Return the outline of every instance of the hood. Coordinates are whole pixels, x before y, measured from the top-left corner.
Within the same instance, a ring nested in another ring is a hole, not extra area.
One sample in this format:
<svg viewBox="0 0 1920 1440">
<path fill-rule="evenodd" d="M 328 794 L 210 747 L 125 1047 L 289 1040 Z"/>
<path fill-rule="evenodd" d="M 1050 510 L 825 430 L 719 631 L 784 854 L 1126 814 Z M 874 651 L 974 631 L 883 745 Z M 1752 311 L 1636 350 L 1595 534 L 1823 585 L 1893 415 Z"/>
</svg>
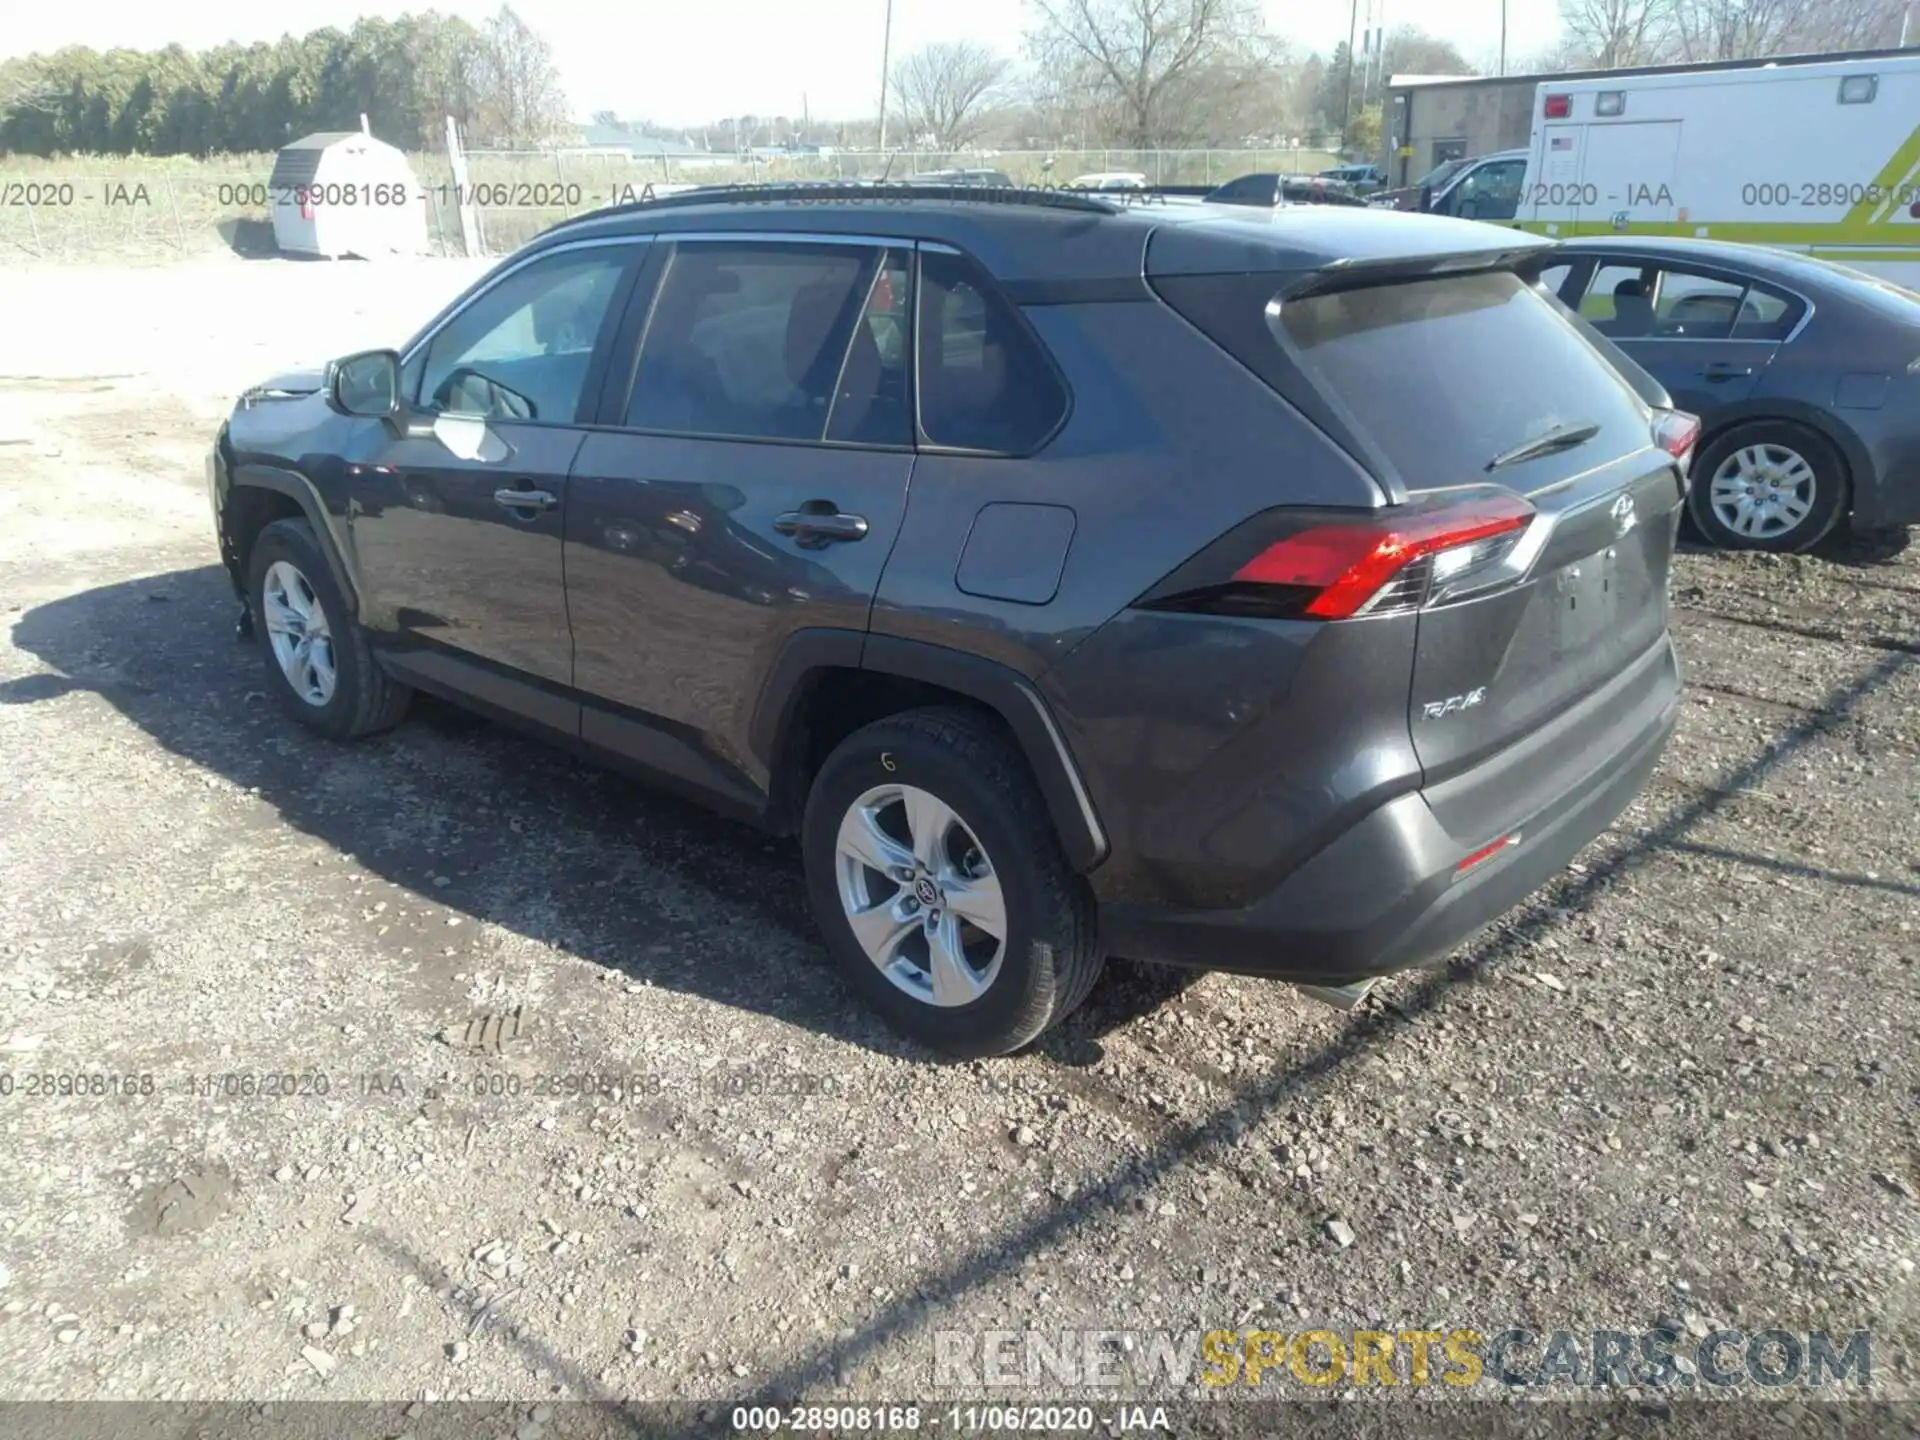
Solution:
<svg viewBox="0 0 1920 1440">
<path fill-rule="evenodd" d="M 249 387 L 240 397 L 239 404 L 244 407 L 267 401 L 300 398 L 317 393 L 325 387 L 328 369 L 322 366 L 284 372 Z"/>
</svg>

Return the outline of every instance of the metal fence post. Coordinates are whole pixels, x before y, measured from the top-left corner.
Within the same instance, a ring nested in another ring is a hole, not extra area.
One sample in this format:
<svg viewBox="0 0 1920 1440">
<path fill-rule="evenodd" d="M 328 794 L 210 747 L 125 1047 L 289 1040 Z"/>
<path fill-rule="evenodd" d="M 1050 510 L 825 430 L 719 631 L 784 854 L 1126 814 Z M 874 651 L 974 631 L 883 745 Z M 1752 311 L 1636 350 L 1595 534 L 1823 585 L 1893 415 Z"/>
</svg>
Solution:
<svg viewBox="0 0 1920 1440">
<path fill-rule="evenodd" d="M 178 248 L 184 253 L 187 249 L 184 234 L 184 230 L 175 192 L 171 173 L 167 173 L 165 177 L 170 205 L 175 225 Z"/>
</svg>

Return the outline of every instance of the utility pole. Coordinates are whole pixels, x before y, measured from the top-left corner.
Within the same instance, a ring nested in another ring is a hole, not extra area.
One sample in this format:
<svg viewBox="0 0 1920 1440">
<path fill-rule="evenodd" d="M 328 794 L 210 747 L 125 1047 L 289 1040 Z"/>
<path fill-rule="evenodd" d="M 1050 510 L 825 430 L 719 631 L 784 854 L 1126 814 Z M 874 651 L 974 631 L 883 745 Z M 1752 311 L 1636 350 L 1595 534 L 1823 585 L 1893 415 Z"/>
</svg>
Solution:
<svg viewBox="0 0 1920 1440">
<path fill-rule="evenodd" d="M 882 69 L 879 111 L 878 148 L 883 154 L 886 149 L 886 138 L 888 83 L 888 75 L 890 59 L 890 37 L 892 0 L 886 0 L 883 34 Z"/>
<path fill-rule="evenodd" d="M 1499 73 L 1504 78 L 1507 67 L 1507 0 L 1501 0 L 1501 31 Z"/>
<path fill-rule="evenodd" d="M 1341 133 L 1339 142 L 1340 158 L 1344 160 L 1350 125 L 1354 62 L 1354 46 L 1357 28 L 1358 0 L 1352 0 L 1350 7 L 1350 23 Z"/>
</svg>

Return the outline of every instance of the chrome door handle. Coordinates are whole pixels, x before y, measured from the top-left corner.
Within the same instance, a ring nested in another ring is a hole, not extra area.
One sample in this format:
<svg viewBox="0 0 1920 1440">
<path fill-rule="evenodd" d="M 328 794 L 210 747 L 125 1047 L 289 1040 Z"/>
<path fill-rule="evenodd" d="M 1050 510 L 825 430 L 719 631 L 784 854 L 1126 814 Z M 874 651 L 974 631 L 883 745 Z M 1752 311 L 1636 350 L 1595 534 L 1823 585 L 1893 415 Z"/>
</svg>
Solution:
<svg viewBox="0 0 1920 1440">
<path fill-rule="evenodd" d="M 837 541 L 852 541 L 864 538 L 869 532 L 869 523 L 865 517 L 833 511 L 802 511 L 785 512 L 776 518 L 773 527 L 779 534 L 795 536 L 801 545 L 813 548 Z"/>
<path fill-rule="evenodd" d="M 559 504 L 557 496 L 543 490 L 529 490 L 501 489 L 494 492 L 494 501 L 499 505 L 510 510 L 545 511 Z"/>
</svg>

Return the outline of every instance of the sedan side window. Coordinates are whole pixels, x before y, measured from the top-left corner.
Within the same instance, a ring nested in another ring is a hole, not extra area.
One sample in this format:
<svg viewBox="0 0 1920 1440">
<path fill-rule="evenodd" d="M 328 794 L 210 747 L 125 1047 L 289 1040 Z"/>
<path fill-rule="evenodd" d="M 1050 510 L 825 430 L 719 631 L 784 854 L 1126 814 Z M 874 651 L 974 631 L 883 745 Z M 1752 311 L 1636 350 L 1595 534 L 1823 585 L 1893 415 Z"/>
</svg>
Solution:
<svg viewBox="0 0 1920 1440">
<path fill-rule="evenodd" d="M 431 412 L 475 414 L 494 419 L 570 424 L 576 421 L 588 366 L 621 274 L 633 256 L 632 247 L 621 245 L 563 251 L 524 266 L 481 294 L 438 332 L 428 346 L 417 392 L 418 407 Z"/>
<path fill-rule="evenodd" d="M 1754 286 L 1743 298 L 1731 337 L 1738 340 L 1784 341 L 1792 332 L 1804 310 L 1804 304 L 1799 300 Z"/>
<path fill-rule="evenodd" d="M 1615 340 L 1647 338 L 1654 328 L 1653 292 L 1654 272 L 1639 262 L 1598 266 L 1578 307 L 1580 314 L 1605 335 Z"/>
<path fill-rule="evenodd" d="M 1747 287 L 1720 278 L 1677 269 L 1665 269 L 1657 276 L 1654 335 L 1663 338 L 1706 339 L 1728 339 Z"/>
<path fill-rule="evenodd" d="M 847 383 L 862 391 L 834 424 L 834 438 L 902 443 L 907 405 L 903 340 L 884 319 L 905 303 L 904 259 L 882 263 L 880 251 L 836 244 L 704 242 L 678 244 L 659 286 L 640 351 L 624 422 L 631 428 L 702 436 L 821 441 Z"/>
</svg>

